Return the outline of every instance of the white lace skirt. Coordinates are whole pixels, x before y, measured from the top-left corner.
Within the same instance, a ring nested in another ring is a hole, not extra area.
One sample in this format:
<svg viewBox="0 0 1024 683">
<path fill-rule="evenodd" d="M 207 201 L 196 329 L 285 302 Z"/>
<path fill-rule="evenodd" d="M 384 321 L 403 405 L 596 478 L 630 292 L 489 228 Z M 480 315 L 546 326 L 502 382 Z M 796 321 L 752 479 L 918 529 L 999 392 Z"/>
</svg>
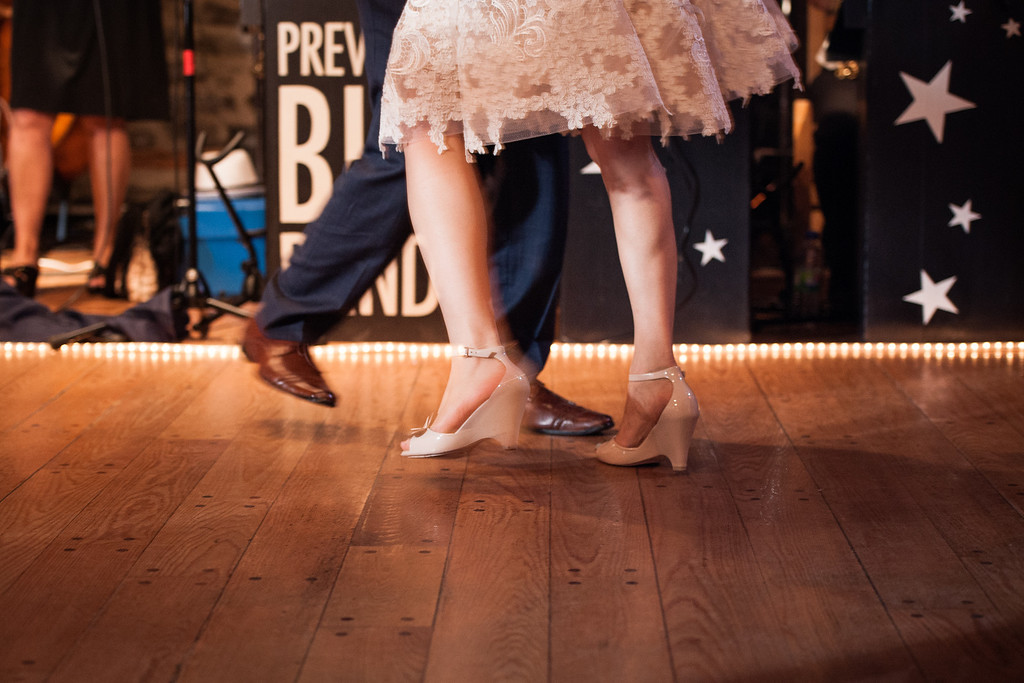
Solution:
<svg viewBox="0 0 1024 683">
<path fill-rule="evenodd" d="M 790 55 L 796 44 L 795 36 L 773 0 L 408 0 L 395 32 L 383 93 L 380 139 L 382 150 L 427 136 L 442 149 L 444 136 L 463 134 L 467 152 L 482 152 L 489 146 L 552 133 L 577 130 L 588 124 L 628 137 L 642 133 L 659 137 L 696 134 L 715 135 L 732 129 L 727 101 L 768 92 L 774 85 L 799 75 Z"/>
</svg>

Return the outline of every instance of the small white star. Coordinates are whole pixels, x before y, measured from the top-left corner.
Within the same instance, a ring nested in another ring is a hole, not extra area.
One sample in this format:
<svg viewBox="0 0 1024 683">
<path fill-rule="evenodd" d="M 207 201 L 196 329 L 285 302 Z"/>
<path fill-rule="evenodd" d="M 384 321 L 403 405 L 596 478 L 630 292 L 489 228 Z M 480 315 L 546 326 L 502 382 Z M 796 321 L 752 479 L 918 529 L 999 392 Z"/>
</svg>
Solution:
<svg viewBox="0 0 1024 683">
<path fill-rule="evenodd" d="M 949 8 L 951 12 L 950 22 L 959 21 L 962 23 L 966 23 L 967 15 L 971 14 L 972 10 L 968 9 L 965 5 L 964 0 L 961 0 L 957 6 L 950 5 Z"/>
<path fill-rule="evenodd" d="M 930 82 L 926 83 L 901 71 L 900 76 L 913 98 L 912 102 L 896 121 L 894 126 L 925 119 L 939 144 L 943 142 L 945 116 L 950 113 L 975 108 L 975 103 L 949 93 L 949 85 L 952 61 L 948 61 L 933 78 Z"/>
<path fill-rule="evenodd" d="M 971 222 L 982 218 L 981 214 L 974 212 L 972 208 L 972 201 L 970 198 L 966 203 L 959 207 L 951 202 L 948 206 L 953 215 L 948 224 L 948 228 L 957 225 L 961 226 L 966 234 L 970 234 Z"/>
<path fill-rule="evenodd" d="M 704 242 L 694 244 L 694 248 L 702 253 L 701 266 L 705 266 L 713 259 L 724 263 L 725 259 L 721 249 L 728 243 L 728 239 L 714 239 L 712 232 L 707 230 Z"/>
<path fill-rule="evenodd" d="M 958 309 L 949 299 L 947 294 L 958 278 L 953 276 L 937 283 L 933 282 L 926 271 L 922 269 L 920 275 L 921 289 L 903 297 L 904 301 L 921 305 L 923 324 L 927 325 L 936 311 L 940 309 L 951 313 L 958 314 Z"/>
<path fill-rule="evenodd" d="M 1016 21 L 1011 17 L 1006 21 L 1008 22 L 1000 26 L 1006 31 L 1006 38 L 1008 39 L 1014 36 L 1020 37 L 1022 36 L 1020 23 Z"/>
</svg>

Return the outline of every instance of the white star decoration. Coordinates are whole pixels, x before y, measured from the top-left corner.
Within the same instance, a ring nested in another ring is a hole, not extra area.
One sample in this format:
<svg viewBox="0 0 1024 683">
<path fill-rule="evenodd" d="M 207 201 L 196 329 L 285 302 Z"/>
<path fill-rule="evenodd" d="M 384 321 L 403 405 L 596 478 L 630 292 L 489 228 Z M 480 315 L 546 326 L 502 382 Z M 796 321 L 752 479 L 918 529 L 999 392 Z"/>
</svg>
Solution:
<svg viewBox="0 0 1024 683">
<path fill-rule="evenodd" d="M 950 113 L 975 108 L 975 103 L 949 93 L 949 85 L 952 61 L 948 61 L 933 78 L 930 82 L 926 83 L 901 71 L 900 76 L 913 98 L 912 102 L 896 121 L 894 126 L 925 119 L 939 144 L 943 143 L 945 116 Z"/>
<path fill-rule="evenodd" d="M 958 310 L 946 295 L 958 279 L 954 276 L 950 277 L 937 283 L 933 282 L 927 272 L 922 269 L 920 275 L 921 289 L 903 297 L 904 301 L 921 305 L 923 324 L 927 325 L 936 311 L 940 309 L 951 313 L 958 314 Z"/>
<path fill-rule="evenodd" d="M 701 266 L 705 266 L 713 259 L 724 263 L 725 259 L 721 249 L 728 243 L 728 239 L 714 239 L 712 232 L 707 230 L 704 242 L 694 244 L 694 248 L 702 253 Z"/>
<path fill-rule="evenodd" d="M 971 14 L 973 11 L 965 7 L 964 0 L 961 0 L 957 6 L 950 5 L 949 8 L 951 12 L 950 22 L 959 21 L 962 23 L 966 23 L 967 15 Z"/>
<path fill-rule="evenodd" d="M 1007 22 L 1001 26 L 1006 32 L 1006 38 L 1008 39 L 1014 36 L 1021 37 L 1021 24 L 1010 17 Z"/>
<path fill-rule="evenodd" d="M 959 207 L 951 202 L 948 206 L 953 215 L 948 224 L 948 228 L 957 225 L 961 226 L 966 234 L 970 234 L 971 222 L 982 218 L 981 214 L 974 212 L 972 208 L 972 200 L 968 199 L 966 203 Z"/>
</svg>

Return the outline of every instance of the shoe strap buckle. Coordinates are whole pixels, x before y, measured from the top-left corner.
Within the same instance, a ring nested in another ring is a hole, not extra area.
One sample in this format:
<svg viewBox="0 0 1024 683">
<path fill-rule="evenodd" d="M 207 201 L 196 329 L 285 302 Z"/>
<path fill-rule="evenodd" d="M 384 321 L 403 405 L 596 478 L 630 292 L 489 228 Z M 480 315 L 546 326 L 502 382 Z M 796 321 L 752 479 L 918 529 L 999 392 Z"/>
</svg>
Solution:
<svg viewBox="0 0 1024 683">
<path fill-rule="evenodd" d="M 484 359 L 497 358 L 500 354 L 504 353 L 504 346 L 481 348 L 477 348 L 460 345 L 455 348 L 455 355 L 459 357 L 486 358 Z"/>
</svg>

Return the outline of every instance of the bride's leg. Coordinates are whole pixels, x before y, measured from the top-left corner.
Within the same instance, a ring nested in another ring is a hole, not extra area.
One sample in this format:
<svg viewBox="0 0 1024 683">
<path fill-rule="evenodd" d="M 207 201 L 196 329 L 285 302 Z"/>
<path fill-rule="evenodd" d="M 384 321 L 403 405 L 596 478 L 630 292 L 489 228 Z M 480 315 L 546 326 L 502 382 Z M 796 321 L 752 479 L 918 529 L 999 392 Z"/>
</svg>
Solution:
<svg viewBox="0 0 1024 683">
<path fill-rule="evenodd" d="M 598 164 L 610 200 L 619 257 L 631 305 L 634 327 L 634 352 L 630 373 L 644 373 L 675 365 L 672 343 L 676 285 L 676 246 L 671 211 L 671 196 L 665 172 L 655 154 L 649 137 L 638 136 L 628 140 L 602 137 L 599 131 L 591 127 L 584 130 L 583 138 L 590 156 Z M 616 440 L 621 446 L 630 447 L 640 444 L 657 420 L 671 396 L 673 386 L 667 381 L 630 382 L 624 414 Z"/>
<path fill-rule="evenodd" d="M 405 147 L 409 210 L 420 250 L 438 298 L 451 344 L 479 348 L 501 345 L 492 303 L 487 255 L 487 218 L 476 166 L 465 161 L 461 137 L 447 140 L 449 151 L 439 154 L 436 146 L 428 140 L 417 141 Z M 504 365 L 491 359 L 456 357 L 452 359 L 450 375 L 437 415 L 431 427 L 435 432 L 450 433 L 459 428 L 466 419 L 496 388 L 504 375 Z"/>
</svg>

